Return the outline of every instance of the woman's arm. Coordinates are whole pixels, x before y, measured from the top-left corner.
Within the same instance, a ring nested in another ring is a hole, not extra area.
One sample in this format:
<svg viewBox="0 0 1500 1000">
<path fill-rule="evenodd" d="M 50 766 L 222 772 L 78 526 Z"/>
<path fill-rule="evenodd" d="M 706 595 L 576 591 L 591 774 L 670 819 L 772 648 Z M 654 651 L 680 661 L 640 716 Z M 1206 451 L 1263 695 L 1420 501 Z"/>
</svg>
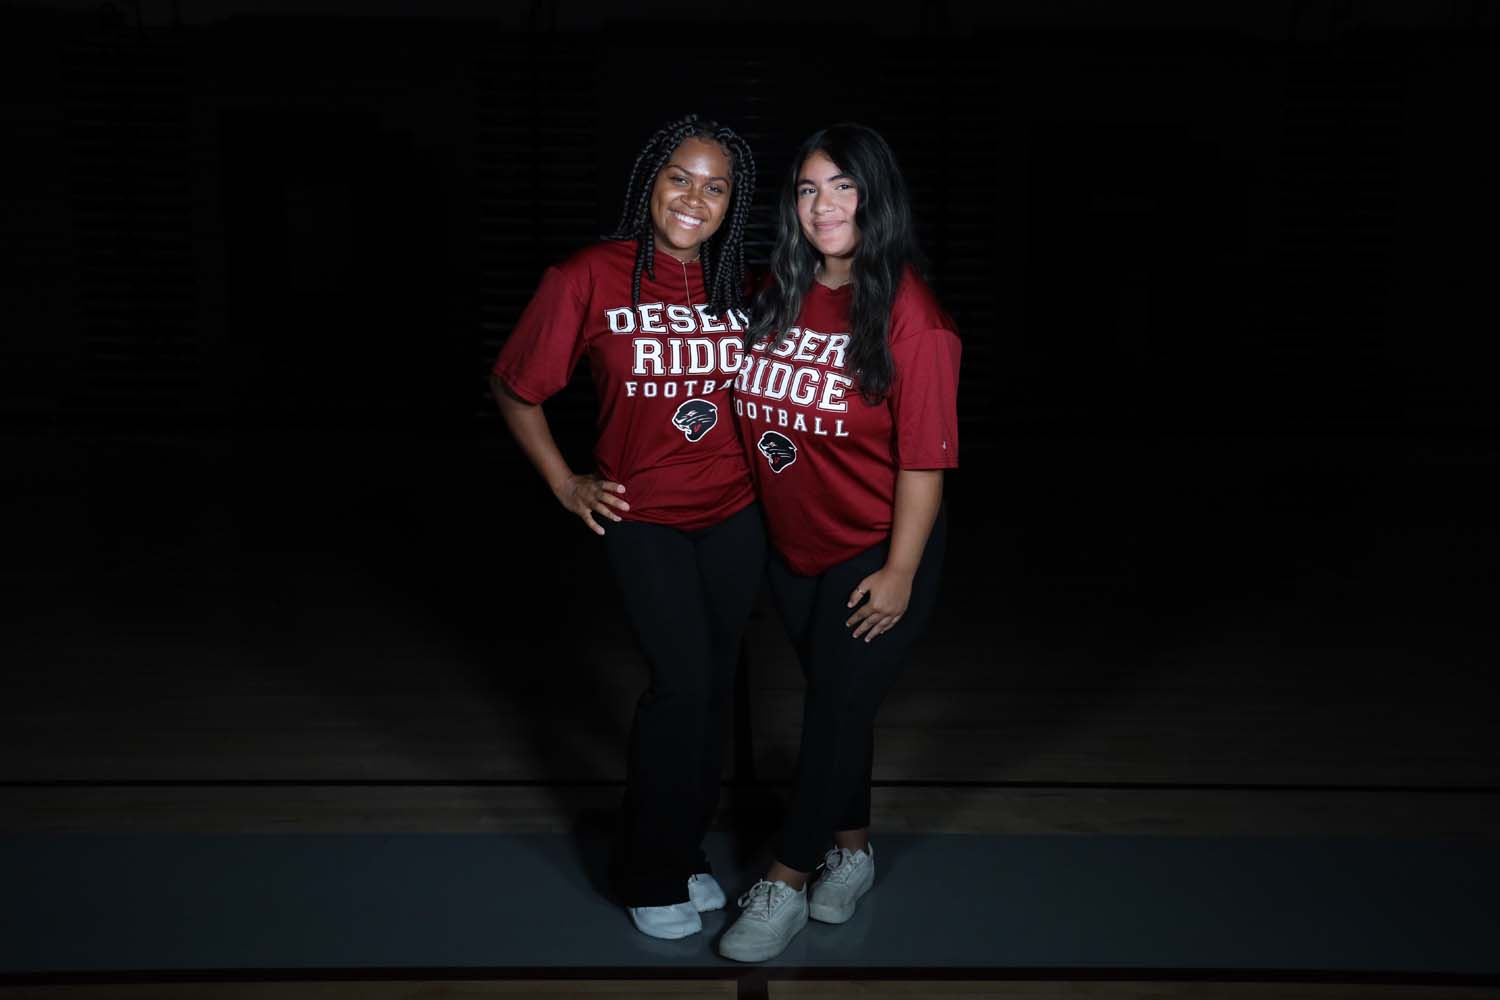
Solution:
<svg viewBox="0 0 1500 1000">
<path fill-rule="evenodd" d="M 881 569 L 862 580 L 850 596 L 848 607 L 853 608 L 867 593 L 869 599 L 846 621 L 846 625 L 858 624 L 853 633 L 854 639 L 863 635 L 867 642 L 892 627 L 905 612 L 910 598 L 912 582 L 941 503 L 944 470 L 902 470 L 897 471 L 890 547 L 885 565 Z"/>
<path fill-rule="evenodd" d="M 611 508 L 628 511 L 630 505 L 616 495 L 625 492 L 624 485 L 606 481 L 594 474 L 574 474 L 555 443 L 541 405 L 530 403 L 516 395 L 500 377 L 491 375 L 491 388 L 509 429 L 527 456 L 564 508 L 578 516 L 597 534 L 604 535 L 604 529 L 593 518 L 593 513 L 600 513 L 617 522 L 622 519 Z"/>
</svg>

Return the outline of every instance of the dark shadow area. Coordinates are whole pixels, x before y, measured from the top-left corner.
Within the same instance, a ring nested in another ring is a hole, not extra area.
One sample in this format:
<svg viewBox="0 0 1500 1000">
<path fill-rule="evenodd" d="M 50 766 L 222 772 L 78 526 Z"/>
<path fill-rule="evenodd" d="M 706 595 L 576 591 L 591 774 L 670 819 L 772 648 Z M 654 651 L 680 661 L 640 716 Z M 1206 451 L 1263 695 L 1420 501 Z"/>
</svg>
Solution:
<svg viewBox="0 0 1500 1000">
<path fill-rule="evenodd" d="M 11 438 L 37 475 L 11 487 L 26 498 L 26 531 L 12 531 L 5 583 L 17 626 L 8 632 L 13 732 L 28 734 L 12 779 L 265 779 L 618 782 L 629 712 L 646 678 L 597 544 L 549 499 L 510 446 L 485 434 L 433 439 L 292 434 L 232 442 L 205 437 Z M 1045 439 L 1014 443 L 1005 460 L 1012 487 L 964 470 L 949 482 L 955 542 L 946 565 L 944 609 L 881 717 L 895 735 L 877 758 L 877 777 L 932 780 L 1070 779 L 1055 768 L 1076 733 L 1079 774 L 1098 780 L 1172 781 L 1494 786 L 1497 757 L 1485 714 L 1497 539 L 1483 514 L 1495 501 L 1490 450 L 1457 442 L 1130 442 Z M 786 781 L 795 728 L 765 713 L 786 701 L 759 702 L 753 720 L 758 781 Z M 751 659 L 752 688 L 795 691 L 795 663 Z M 1153 740 L 1170 746 L 1256 756 L 1213 763 L 1163 757 Z M 302 756 L 285 757 L 274 733 L 291 724 Z M 195 756 L 199 737 L 226 755 Z M 59 710 L 87 731 L 56 728 Z M 1096 758 L 1113 738 L 1120 762 Z"/>
</svg>

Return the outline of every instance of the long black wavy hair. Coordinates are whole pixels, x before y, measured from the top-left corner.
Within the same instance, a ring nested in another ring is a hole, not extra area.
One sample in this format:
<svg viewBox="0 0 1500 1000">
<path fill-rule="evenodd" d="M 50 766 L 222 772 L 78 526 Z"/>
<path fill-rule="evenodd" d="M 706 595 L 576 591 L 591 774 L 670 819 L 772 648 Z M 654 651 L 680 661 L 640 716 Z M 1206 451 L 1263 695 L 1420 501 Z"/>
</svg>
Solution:
<svg viewBox="0 0 1500 1000">
<path fill-rule="evenodd" d="M 851 339 L 847 369 L 854 372 L 859 391 L 868 403 L 880 402 L 889 392 L 894 370 L 888 340 L 892 305 L 906 269 L 924 270 L 925 264 L 914 230 L 907 187 L 889 143 L 875 130 L 856 123 L 839 123 L 818 131 L 804 141 L 792 160 L 776 208 L 777 236 L 770 263 L 772 279 L 756 295 L 745 346 L 774 337 L 778 344 L 796 322 L 822 256 L 804 237 L 797 211 L 797 189 L 803 163 L 816 152 L 822 152 L 854 181 L 858 195 L 855 222 L 860 234 L 852 262 Z"/>
<path fill-rule="evenodd" d="M 639 304 L 642 272 L 655 280 L 655 241 L 649 203 L 658 174 L 682 142 L 694 138 L 716 142 L 724 151 L 731 167 L 730 204 L 718 230 L 699 246 L 709 311 L 717 318 L 730 308 L 744 308 L 745 272 L 743 237 L 755 188 L 755 165 L 749 145 L 732 130 L 692 113 L 657 130 L 642 148 L 632 166 L 618 226 L 606 239 L 636 239 L 637 251 L 632 280 L 632 304 Z"/>
</svg>

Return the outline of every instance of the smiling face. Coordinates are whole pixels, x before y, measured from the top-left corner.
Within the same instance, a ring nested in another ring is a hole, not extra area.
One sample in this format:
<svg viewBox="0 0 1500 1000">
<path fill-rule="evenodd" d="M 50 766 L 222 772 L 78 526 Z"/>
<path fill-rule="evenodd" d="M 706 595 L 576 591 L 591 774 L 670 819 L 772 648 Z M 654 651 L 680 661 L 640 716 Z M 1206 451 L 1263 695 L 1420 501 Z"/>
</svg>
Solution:
<svg viewBox="0 0 1500 1000">
<path fill-rule="evenodd" d="M 699 245 L 717 231 L 727 211 L 732 188 L 730 163 L 725 151 L 714 141 L 691 137 L 680 144 L 657 175 L 650 201 L 650 210 L 657 249 L 683 260 L 690 260 L 697 256 Z"/>
<path fill-rule="evenodd" d="M 859 243 L 860 235 L 856 220 L 858 190 L 854 181 L 822 151 L 816 151 L 804 161 L 799 172 L 796 188 L 796 207 L 803 235 L 825 258 L 851 258 Z"/>
</svg>

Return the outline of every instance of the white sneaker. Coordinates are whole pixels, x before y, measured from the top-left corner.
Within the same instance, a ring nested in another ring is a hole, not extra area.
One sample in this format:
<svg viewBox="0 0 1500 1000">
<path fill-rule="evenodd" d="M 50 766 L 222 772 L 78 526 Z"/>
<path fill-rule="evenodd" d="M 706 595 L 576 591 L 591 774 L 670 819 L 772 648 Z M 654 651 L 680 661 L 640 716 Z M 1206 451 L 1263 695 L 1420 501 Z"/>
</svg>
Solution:
<svg viewBox="0 0 1500 1000">
<path fill-rule="evenodd" d="M 820 878 L 810 887 L 808 911 L 811 918 L 824 922 L 837 924 L 845 922 L 852 917 L 859 899 L 873 886 L 874 877 L 873 846 L 867 846 L 866 851 L 853 851 L 836 847 L 827 852 Z"/>
<path fill-rule="evenodd" d="M 688 880 L 688 890 L 690 902 L 699 913 L 721 909 L 726 905 L 726 897 L 721 886 L 711 874 L 702 873 L 693 875 Z"/>
<path fill-rule="evenodd" d="M 784 882 L 761 879 L 747 892 L 739 897 L 740 916 L 719 941 L 719 952 L 724 957 L 743 962 L 755 962 L 767 960 L 781 953 L 793 937 L 808 923 L 807 896 L 805 890 L 794 890 Z"/>
<path fill-rule="evenodd" d="M 702 930 L 702 923 L 697 910 L 690 901 L 661 906 L 631 907 L 627 908 L 630 916 L 637 929 L 648 936 L 670 940 L 683 938 Z"/>
</svg>

